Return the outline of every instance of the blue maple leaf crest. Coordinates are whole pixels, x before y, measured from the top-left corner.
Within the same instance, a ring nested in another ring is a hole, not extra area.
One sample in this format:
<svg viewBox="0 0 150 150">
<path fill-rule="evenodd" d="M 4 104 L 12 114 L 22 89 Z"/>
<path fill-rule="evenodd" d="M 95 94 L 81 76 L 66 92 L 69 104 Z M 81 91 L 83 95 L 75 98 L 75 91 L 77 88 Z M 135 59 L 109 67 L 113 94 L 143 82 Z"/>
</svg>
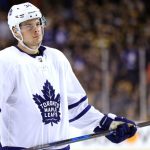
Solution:
<svg viewBox="0 0 150 150">
<path fill-rule="evenodd" d="M 60 120 L 60 94 L 57 94 L 56 98 L 55 95 L 55 90 L 54 90 L 52 85 L 47 81 L 49 80 L 46 80 L 45 84 L 44 82 L 43 90 L 41 90 L 43 94 L 43 97 L 37 94 L 33 95 L 33 99 L 38 106 L 38 107 L 40 110 L 42 117 L 42 122 L 43 120 L 44 124 L 49 124 L 50 122 L 53 127 L 53 123 L 58 124 L 58 123 Z"/>
</svg>

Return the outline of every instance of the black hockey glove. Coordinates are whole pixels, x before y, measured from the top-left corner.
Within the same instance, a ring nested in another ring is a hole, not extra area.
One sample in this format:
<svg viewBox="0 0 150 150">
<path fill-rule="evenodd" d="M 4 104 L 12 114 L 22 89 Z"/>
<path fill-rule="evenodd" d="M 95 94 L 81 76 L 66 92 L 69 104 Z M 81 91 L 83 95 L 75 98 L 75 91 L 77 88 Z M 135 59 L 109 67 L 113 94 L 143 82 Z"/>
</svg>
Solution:
<svg viewBox="0 0 150 150">
<path fill-rule="evenodd" d="M 2 146 L 0 142 L 0 150 L 2 150 Z"/>
<path fill-rule="evenodd" d="M 97 126 L 94 130 L 95 133 L 104 131 L 109 130 L 115 129 L 116 130 L 112 133 L 106 136 L 106 138 L 110 140 L 111 142 L 115 143 L 119 143 L 127 139 L 128 138 L 132 137 L 136 132 L 137 131 L 136 124 L 134 122 L 127 119 L 123 117 L 117 117 L 119 116 L 113 117 L 111 118 L 109 115 L 105 115 L 100 122 L 100 126 Z"/>
</svg>

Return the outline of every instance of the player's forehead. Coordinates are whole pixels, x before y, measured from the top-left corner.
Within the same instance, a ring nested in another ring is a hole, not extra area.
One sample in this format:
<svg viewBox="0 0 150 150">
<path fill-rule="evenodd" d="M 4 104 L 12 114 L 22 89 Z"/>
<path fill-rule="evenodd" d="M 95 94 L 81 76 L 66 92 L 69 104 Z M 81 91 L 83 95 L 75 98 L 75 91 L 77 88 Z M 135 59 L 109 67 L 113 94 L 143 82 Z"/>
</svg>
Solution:
<svg viewBox="0 0 150 150">
<path fill-rule="evenodd" d="M 22 22 L 20 25 L 32 24 L 40 22 L 39 18 L 35 18 L 37 19 L 33 19 Z"/>
</svg>

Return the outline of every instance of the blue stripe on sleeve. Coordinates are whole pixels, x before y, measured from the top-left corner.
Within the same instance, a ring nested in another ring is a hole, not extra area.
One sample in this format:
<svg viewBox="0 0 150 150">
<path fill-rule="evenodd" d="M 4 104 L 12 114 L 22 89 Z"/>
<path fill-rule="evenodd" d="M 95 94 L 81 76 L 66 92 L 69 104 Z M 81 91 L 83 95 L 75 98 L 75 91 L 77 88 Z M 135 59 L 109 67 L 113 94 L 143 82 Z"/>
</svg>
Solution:
<svg viewBox="0 0 150 150">
<path fill-rule="evenodd" d="M 72 122 L 80 118 L 87 112 L 88 112 L 91 107 L 91 105 L 88 105 L 83 111 L 74 118 L 69 120 L 69 122 Z"/>
<path fill-rule="evenodd" d="M 77 106 L 81 103 L 87 99 L 87 96 L 85 96 L 77 102 L 68 106 L 68 109 L 71 109 Z"/>
</svg>

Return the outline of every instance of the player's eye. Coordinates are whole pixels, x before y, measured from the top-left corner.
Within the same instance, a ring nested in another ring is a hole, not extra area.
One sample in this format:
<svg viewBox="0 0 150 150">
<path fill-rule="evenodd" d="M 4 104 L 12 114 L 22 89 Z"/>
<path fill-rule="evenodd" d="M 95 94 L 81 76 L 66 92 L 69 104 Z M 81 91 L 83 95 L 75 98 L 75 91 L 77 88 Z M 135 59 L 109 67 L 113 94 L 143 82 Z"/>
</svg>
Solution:
<svg viewBox="0 0 150 150">
<path fill-rule="evenodd" d="M 34 27 L 40 27 L 42 25 L 40 24 L 42 23 L 38 22 L 35 24 L 23 24 L 25 25 L 21 24 L 20 27 L 22 29 L 31 31 L 32 30 L 36 28 Z"/>
</svg>

